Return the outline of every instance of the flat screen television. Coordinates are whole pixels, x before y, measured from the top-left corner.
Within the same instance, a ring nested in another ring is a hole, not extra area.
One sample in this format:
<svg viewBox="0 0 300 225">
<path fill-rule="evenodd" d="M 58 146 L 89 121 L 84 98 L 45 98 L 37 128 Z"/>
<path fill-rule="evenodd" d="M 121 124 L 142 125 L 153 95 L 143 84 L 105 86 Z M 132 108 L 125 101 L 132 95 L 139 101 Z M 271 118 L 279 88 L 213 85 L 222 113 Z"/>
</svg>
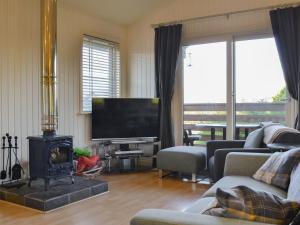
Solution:
<svg viewBox="0 0 300 225">
<path fill-rule="evenodd" d="M 101 139 L 111 139 L 134 138 L 159 138 L 159 126 L 160 122 L 159 113 L 159 99 L 155 98 L 151 99 L 129 98 L 92 98 L 92 140 Z"/>
</svg>

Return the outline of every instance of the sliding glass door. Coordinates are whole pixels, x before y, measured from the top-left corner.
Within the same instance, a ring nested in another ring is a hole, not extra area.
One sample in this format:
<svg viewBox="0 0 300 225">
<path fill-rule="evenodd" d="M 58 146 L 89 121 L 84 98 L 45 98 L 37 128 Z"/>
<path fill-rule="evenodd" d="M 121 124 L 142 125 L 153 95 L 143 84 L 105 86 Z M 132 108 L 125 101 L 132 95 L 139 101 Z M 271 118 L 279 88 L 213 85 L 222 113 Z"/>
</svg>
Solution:
<svg viewBox="0 0 300 225">
<path fill-rule="evenodd" d="M 205 144 L 206 140 L 217 139 L 245 139 L 249 132 L 257 128 L 261 122 L 275 122 L 286 123 L 286 89 L 283 74 L 276 47 L 275 42 L 273 37 L 238 39 L 233 36 L 223 41 L 215 42 L 206 42 L 192 45 L 185 46 L 184 63 L 184 128 L 185 134 L 195 139 L 195 144 Z"/>
<path fill-rule="evenodd" d="M 227 47 L 226 42 L 215 42 L 211 43 L 201 44 L 188 46 L 185 50 L 184 67 L 184 123 L 185 131 L 189 136 L 193 135 L 200 139 L 195 141 L 195 144 L 204 144 L 206 140 L 215 139 L 223 139 L 223 135 L 222 130 L 225 130 L 226 126 L 226 73 L 227 61 L 226 57 Z M 216 129 L 216 126 L 222 129 Z"/>
<path fill-rule="evenodd" d="M 262 122 L 272 121 L 273 122 L 285 123 L 286 117 L 286 112 L 285 108 L 286 100 L 286 90 L 285 83 L 281 66 L 274 38 L 259 38 L 261 39 L 241 40 L 235 42 L 235 68 L 236 96 L 236 139 L 243 139 L 247 136 L 248 132 L 256 128 Z"/>
</svg>

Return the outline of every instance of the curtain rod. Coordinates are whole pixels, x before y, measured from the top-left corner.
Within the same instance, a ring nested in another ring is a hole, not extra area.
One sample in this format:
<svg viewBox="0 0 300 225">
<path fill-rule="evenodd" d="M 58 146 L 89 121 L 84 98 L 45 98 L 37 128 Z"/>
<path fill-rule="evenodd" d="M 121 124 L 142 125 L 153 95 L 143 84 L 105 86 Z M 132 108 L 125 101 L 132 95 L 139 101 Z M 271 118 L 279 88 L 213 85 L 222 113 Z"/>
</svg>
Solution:
<svg viewBox="0 0 300 225">
<path fill-rule="evenodd" d="M 204 16 L 191 18 L 180 20 L 176 20 L 163 23 L 151 24 L 151 27 L 154 28 L 158 27 L 171 25 L 175 24 L 182 23 L 199 20 L 204 19 L 212 18 L 216 17 L 220 17 L 224 16 L 228 17 L 231 15 L 239 14 L 244 13 L 258 11 L 263 10 L 267 10 L 279 8 L 294 7 L 300 5 L 300 2 L 296 2 L 292 3 L 280 4 L 277 5 L 261 7 L 245 10 L 240 10 L 226 13 L 222 13 L 218 14 Z"/>
</svg>

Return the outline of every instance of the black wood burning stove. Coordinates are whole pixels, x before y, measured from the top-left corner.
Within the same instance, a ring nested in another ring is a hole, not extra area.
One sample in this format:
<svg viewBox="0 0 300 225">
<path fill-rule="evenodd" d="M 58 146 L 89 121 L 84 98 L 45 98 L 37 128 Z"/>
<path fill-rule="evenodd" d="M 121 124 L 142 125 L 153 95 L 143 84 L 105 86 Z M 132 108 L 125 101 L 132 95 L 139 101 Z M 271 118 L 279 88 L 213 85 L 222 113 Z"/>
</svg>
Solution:
<svg viewBox="0 0 300 225">
<path fill-rule="evenodd" d="M 43 136 L 29 137 L 29 161 L 30 177 L 29 186 L 31 185 L 31 181 L 37 178 L 41 178 L 45 180 L 45 187 L 47 190 L 51 179 L 56 179 L 68 176 L 72 178 L 72 182 L 74 182 L 72 175 L 73 173 L 73 145 L 71 136 L 57 136 L 56 133 L 58 122 L 57 79 L 57 7 L 57 0 L 41 0 L 41 65 L 41 102 L 42 126 Z"/>
<path fill-rule="evenodd" d="M 58 136 L 40 136 L 28 137 L 29 141 L 29 162 L 30 177 L 29 186 L 31 185 L 31 181 L 40 178 L 44 179 L 45 183 L 45 189 L 48 190 L 50 183 L 50 179 L 57 179 L 65 177 L 70 177 L 73 184 L 74 183 L 73 174 L 73 144 L 71 136 Z"/>
</svg>

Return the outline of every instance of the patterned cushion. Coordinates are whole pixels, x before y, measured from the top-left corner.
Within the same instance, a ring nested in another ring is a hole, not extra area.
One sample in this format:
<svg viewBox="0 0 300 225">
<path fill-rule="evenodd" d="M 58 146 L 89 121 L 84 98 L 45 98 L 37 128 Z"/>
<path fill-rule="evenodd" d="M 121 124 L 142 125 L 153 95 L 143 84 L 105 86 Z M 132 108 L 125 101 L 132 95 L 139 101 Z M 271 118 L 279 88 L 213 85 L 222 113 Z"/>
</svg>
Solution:
<svg viewBox="0 0 300 225">
<path fill-rule="evenodd" d="M 259 148 L 261 145 L 263 138 L 264 132 L 263 128 L 262 128 L 255 130 L 250 133 L 249 134 L 246 139 L 245 141 L 244 148 Z"/>
<path fill-rule="evenodd" d="M 300 158 L 300 148 L 296 148 L 283 153 L 279 153 L 279 152 L 272 154 L 272 155 L 258 170 L 253 176 L 254 179 L 270 184 L 276 186 L 285 190 L 288 188 L 290 180 L 290 175 L 295 165 L 299 162 Z"/>
<path fill-rule="evenodd" d="M 288 190 L 288 194 L 287 198 L 292 201 L 296 201 L 300 203 L 300 163 L 298 163 L 294 168 L 291 174 L 291 179 L 290 184 Z"/>
<path fill-rule="evenodd" d="M 204 212 L 204 214 L 223 217 L 240 219 L 259 222 L 265 223 L 278 224 L 287 224 L 291 222 L 298 212 L 300 208 L 300 204 L 296 202 L 289 201 L 281 198 L 268 192 L 263 192 L 255 191 L 245 186 L 238 186 L 231 189 L 231 191 L 225 191 L 219 188 L 217 191 L 216 196 L 218 202 L 218 206 L 210 209 Z"/>
</svg>

